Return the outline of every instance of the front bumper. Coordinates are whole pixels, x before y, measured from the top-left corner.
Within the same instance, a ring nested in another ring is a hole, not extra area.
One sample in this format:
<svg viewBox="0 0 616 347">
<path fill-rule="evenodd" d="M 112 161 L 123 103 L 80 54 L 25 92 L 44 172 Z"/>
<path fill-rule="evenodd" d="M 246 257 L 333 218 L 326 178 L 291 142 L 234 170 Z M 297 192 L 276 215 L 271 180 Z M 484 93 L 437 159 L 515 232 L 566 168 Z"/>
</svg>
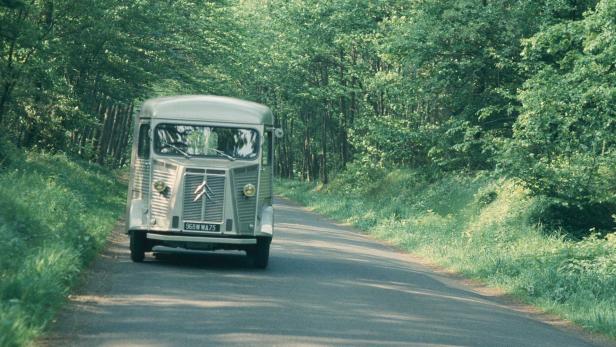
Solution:
<svg viewBox="0 0 616 347">
<path fill-rule="evenodd" d="M 161 234 L 153 233 L 147 233 L 147 239 L 153 240 L 175 242 L 190 242 L 212 244 L 242 245 L 253 245 L 257 243 L 257 238 L 230 238 L 220 237 L 198 236 L 174 235 Z"/>
</svg>

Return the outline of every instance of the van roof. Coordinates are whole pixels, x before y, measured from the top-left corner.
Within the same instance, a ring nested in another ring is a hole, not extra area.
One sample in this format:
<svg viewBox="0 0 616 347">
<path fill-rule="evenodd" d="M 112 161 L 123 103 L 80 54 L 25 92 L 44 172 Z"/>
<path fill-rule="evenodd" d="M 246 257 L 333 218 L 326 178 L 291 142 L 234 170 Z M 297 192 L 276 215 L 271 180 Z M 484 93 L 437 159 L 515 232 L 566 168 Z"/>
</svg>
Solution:
<svg viewBox="0 0 616 347">
<path fill-rule="evenodd" d="M 228 97 L 205 95 L 181 95 L 183 96 L 162 97 L 146 100 L 142 106 L 139 118 L 158 118 L 182 120 L 223 122 L 234 123 L 273 125 L 273 116 L 271 111 L 268 107 L 254 102 Z"/>
</svg>

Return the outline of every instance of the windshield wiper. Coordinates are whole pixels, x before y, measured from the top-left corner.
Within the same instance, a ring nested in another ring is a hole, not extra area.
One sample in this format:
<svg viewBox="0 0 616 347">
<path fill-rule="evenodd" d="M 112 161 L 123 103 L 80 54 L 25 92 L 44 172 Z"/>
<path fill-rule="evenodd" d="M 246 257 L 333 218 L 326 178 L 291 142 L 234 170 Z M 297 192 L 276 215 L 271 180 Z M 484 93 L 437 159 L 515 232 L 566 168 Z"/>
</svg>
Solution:
<svg viewBox="0 0 616 347">
<path fill-rule="evenodd" d="M 167 142 L 164 142 L 160 143 L 164 146 L 167 146 L 171 148 L 172 148 L 181 154 L 187 159 L 190 159 L 191 157 L 188 153 L 182 150 L 178 147 L 174 145 Z"/>
<path fill-rule="evenodd" d="M 229 155 L 222 151 L 215 148 L 208 148 L 208 149 L 213 151 L 218 154 L 225 157 L 226 158 L 232 161 L 234 161 L 237 159 L 232 156 Z"/>
</svg>

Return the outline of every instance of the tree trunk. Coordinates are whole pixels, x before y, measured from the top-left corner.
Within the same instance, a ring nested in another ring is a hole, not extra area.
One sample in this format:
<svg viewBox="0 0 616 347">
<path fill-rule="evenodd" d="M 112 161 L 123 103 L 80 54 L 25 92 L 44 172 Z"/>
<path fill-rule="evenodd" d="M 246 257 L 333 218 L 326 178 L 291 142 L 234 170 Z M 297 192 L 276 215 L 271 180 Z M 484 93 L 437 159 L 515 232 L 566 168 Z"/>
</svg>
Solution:
<svg viewBox="0 0 616 347">
<path fill-rule="evenodd" d="M 323 184 L 328 184 L 327 156 L 327 130 L 329 109 L 327 108 L 323 112 L 322 127 L 321 129 L 322 133 L 321 154 L 321 159 L 320 170 L 321 168 L 320 177 Z"/>
<path fill-rule="evenodd" d="M 132 115 L 134 105 L 133 104 L 127 105 L 124 113 L 121 132 L 118 134 L 116 142 L 117 143 L 116 147 L 114 151 L 114 165 L 119 167 L 121 163 L 123 155 L 126 151 L 131 125 Z"/>
<path fill-rule="evenodd" d="M 114 110 L 114 106 L 111 101 L 108 101 L 104 111 L 101 124 L 102 128 L 98 143 L 98 147 L 97 154 L 98 152 L 97 162 L 102 165 L 105 161 L 106 150 L 108 145 L 108 137 L 111 130 L 112 120 Z"/>
</svg>

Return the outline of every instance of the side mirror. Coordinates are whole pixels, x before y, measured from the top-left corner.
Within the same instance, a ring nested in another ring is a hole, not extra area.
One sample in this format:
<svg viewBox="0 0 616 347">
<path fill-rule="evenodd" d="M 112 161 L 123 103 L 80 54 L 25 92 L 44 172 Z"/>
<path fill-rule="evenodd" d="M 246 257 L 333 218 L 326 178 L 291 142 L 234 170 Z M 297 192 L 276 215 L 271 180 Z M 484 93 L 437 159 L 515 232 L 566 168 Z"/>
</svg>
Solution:
<svg viewBox="0 0 616 347">
<path fill-rule="evenodd" d="M 282 129 L 280 128 L 275 128 L 274 131 L 274 136 L 279 139 L 283 137 L 284 133 Z"/>
</svg>

